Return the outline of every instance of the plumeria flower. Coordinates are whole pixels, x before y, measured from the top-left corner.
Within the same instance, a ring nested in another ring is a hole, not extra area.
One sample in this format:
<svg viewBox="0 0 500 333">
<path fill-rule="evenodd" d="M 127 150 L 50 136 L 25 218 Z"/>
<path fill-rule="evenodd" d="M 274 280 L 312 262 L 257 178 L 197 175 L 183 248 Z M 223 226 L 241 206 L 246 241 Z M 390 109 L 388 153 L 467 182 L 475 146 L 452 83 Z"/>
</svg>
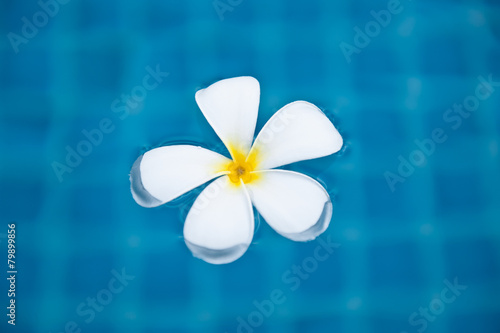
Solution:
<svg viewBox="0 0 500 333">
<path fill-rule="evenodd" d="M 207 88 L 197 91 L 195 99 L 206 119 L 229 151 L 231 159 L 204 148 L 191 145 L 175 145 L 159 147 L 146 152 L 135 161 L 130 176 L 132 194 L 137 203 L 145 207 L 155 207 L 166 203 L 207 182 L 212 181 L 199 195 L 187 215 L 183 230 L 185 243 L 194 256 L 212 264 L 223 264 L 232 262 L 242 256 L 248 248 L 253 238 L 255 221 L 252 204 L 274 231 L 294 241 L 308 241 L 314 239 L 328 228 L 332 214 L 332 203 L 326 190 L 315 180 L 303 174 L 275 168 L 299 161 L 327 156 L 340 150 L 343 144 L 342 137 L 331 122 L 317 106 L 304 101 L 296 101 L 281 108 L 265 125 L 254 141 L 260 94 L 259 82 L 253 77 L 237 77 L 216 82 Z"/>
</svg>

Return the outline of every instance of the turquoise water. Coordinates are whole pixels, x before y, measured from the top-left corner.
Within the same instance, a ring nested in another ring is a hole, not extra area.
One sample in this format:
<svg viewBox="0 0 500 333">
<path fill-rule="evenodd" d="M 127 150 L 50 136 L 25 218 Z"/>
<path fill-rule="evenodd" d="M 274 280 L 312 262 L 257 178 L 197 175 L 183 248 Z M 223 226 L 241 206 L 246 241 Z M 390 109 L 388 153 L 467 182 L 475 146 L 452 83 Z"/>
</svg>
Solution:
<svg viewBox="0 0 500 333">
<path fill-rule="evenodd" d="M 500 154 L 500 3 L 493 1 L 363 1 L 338 2 L 328 1 L 181 1 L 72 1 L 44 7 L 53 15 L 39 14 L 42 8 L 36 1 L 1 1 L 0 6 L 0 139 L 0 256 L 1 332 L 310 332 L 466 332 L 497 333 L 500 329 Z M 262 88 L 257 131 L 280 107 L 294 100 L 306 100 L 320 106 L 344 135 L 345 147 L 339 154 L 286 167 L 308 174 L 324 184 L 334 200 L 333 223 L 317 241 L 297 244 L 278 235 L 259 217 L 253 244 L 242 258 L 230 265 L 212 266 L 192 257 L 182 238 L 183 221 L 199 189 L 167 205 L 150 210 L 137 205 L 130 194 L 128 174 L 135 159 L 149 148 L 175 142 L 192 142 L 224 153 L 224 149 L 194 102 L 194 92 L 220 79 L 250 74 L 258 79 Z M 16 223 L 16 328 L 7 323 L 7 224 Z M 158 79 L 143 81 L 153 71 Z"/>
</svg>

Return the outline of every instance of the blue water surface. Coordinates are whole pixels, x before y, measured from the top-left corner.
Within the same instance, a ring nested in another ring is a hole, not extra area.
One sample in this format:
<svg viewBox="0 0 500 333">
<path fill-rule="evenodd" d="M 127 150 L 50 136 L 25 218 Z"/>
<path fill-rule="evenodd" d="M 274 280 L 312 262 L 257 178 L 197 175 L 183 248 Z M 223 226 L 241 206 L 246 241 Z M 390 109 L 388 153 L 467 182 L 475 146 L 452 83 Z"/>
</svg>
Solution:
<svg viewBox="0 0 500 333">
<path fill-rule="evenodd" d="M 500 4 L 497 0 L 471 1 L 392 0 L 388 1 L 266 0 L 166 1 L 0 0 L 0 332 L 122 332 L 283 333 L 352 332 L 363 333 L 466 332 L 499 333 L 500 327 Z M 147 149 L 175 141 L 194 142 L 217 151 L 225 151 L 196 105 L 194 92 L 220 79 L 244 75 L 254 76 L 262 85 L 257 131 L 281 106 L 299 99 L 317 104 L 332 119 L 344 137 L 345 146 L 339 154 L 286 167 L 321 180 L 335 201 L 332 224 L 318 240 L 299 244 L 279 236 L 260 218 L 250 250 L 234 263 L 217 267 L 192 257 L 182 238 L 183 219 L 199 190 L 165 206 L 148 210 L 136 204 L 130 193 L 128 174 L 135 159 Z M 16 223 L 16 326 L 8 325 L 7 232 L 9 223 Z M 143 80 L 154 71 L 157 79 Z M 72 156 L 78 150 L 86 156 Z"/>
</svg>

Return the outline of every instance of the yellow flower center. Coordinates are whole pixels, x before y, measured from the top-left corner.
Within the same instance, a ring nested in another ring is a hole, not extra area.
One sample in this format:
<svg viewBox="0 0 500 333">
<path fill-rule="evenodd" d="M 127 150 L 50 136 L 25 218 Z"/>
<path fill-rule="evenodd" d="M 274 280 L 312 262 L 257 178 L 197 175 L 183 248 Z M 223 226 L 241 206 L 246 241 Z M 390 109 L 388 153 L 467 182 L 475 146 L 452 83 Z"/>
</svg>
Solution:
<svg viewBox="0 0 500 333">
<path fill-rule="evenodd" d="M 252 180 L 252 176 L 251 171 L 253 171 L 251 164 L 244 161 L 243 162 L 239 161 L 234 161 L 229 164 L 227 171 L 231 172 L 228 175 L 230 179 L 233 183 L 238 184 L 240 183 L 240 178 L 244 183 L 248 183 Z"/>
<path fill-rule="evenodd" d="M 228 173 L 229 178 L 233 184 L 238 185 L 243 181 L 243 183 L 248 183 L 257 179 L 257 174 L 253 172 L 257 164 L 256 157 L 256 153 L 254 152 L 247 157 L 242 153 L 234 149 L 231 149 L 233 161 L 226 166 L 226 171 L 230 173 Z"/>
</svg>

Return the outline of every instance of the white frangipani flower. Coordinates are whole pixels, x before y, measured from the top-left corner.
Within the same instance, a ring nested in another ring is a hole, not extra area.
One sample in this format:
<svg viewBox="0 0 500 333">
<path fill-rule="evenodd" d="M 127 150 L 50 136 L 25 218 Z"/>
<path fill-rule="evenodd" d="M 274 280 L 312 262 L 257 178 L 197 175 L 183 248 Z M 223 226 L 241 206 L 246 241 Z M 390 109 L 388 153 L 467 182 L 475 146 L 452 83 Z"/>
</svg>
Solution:
<svg viewBox="0 0 500 333">
<path fill-rule="evenodd" d="M 318 182 L 303 174 L 274 168 L 299 161 L 327 156 L 340 150 L 343 144 L 342 137 L 327 117 L 313 104 L 303 101 L 296 101 L 281 108 L 265 125 L 252 144 L 258 112 L 260 89 L 258 81 L 251 77 L 238 77 L 219 81 L 196 93 L 195 98 L 205 117 L 229 151 L 231 159 L 207 149 L 190 145 L 174 145 L 155 148 L 140 156 L 133 165 L 130 177 L 132 194 L 137 203 L 145 207 L 154 207 L 164 204 L 201 185 L 214 179 L 199 195 L 188 214 L 184 226 L 185 243 L 195 256 L 213 264 L 230 263 L 243 255 L 252 241 L 254 230 L 253 205 L 271 227 L 281 235 L 295 241 L 306 241 L 314 239 L 328 228 L 332 214 L 332 205 L 328 193 Z"/>
</svg>

